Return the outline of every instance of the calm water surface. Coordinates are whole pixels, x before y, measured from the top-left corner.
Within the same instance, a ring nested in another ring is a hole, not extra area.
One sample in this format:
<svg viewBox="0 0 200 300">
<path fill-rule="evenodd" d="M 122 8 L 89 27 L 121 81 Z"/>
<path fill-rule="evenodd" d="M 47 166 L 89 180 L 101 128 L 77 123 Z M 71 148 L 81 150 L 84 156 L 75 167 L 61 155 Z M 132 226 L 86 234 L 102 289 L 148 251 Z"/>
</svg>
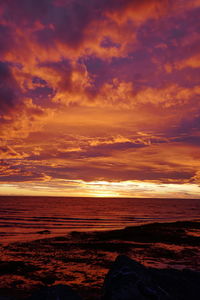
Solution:
<svg viewBox="0 0 200 300">
<path fill-rule="evenodd" d="M 43 237 L 61 235 L 71 231 L 105 230 L 110 229 L 122 228 L 126 226 L 132 226 L 145 223 L 160 222 L 165 222 L 181 220 L 196 220 L 200 219 L 200 200 L 182 199 L 145 199 L 141 198 L 137 199 L 117 198 L 97 198 L 43 197 L 6 197 L 0 196 L 0 242 L 5 243 L 9 242 L 31 240 Z M 45 230 L 50 231 L 49 235 L 38 233 Z"/>
</svg>

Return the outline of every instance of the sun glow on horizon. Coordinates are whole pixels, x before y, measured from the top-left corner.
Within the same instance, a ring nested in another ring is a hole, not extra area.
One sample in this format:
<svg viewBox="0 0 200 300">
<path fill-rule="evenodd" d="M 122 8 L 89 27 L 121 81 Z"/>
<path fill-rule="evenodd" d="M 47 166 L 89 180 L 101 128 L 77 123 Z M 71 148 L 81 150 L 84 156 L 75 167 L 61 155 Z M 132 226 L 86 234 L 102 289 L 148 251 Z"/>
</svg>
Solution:
<svg viewBox="0 0 200 300">
<path fill-rule="evenodd" d="M 56 182 L 52 181 L 43 183 L 27 183 L 22 186 L 18 183 L 12 184 L 5 184 L 0 186 L 0 195 L 14 195 L 41 196 L 52 196 L 95 197 L 126 197 L 130 198 L 135 197 L 144 197 L 150 198 L 154 197 L 161 198 L 200 198 L 200 187 L 195 184 L 163 184 L 152 182 L 130 181 L 132 180 L 118 182 L 98 181 L 94 181 L 88 182 L 81 180 L 66 180 L 62 181 L 58 179 Z"/>
</svg>

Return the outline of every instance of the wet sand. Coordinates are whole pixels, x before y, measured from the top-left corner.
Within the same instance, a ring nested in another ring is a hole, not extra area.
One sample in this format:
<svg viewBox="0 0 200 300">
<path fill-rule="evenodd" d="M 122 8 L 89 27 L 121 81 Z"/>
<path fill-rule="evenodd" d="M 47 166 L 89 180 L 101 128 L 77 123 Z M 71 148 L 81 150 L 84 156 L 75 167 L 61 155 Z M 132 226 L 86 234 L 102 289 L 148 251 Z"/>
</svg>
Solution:
<svg viewBox="0 0 200 300">
<path fill-rule="evenodd" d="M 84 299 L 88 300 L 95 299 L 99 299 L 105 275 L 112 265 L 112 263 L 119 254 L 124 254 L 147 266 L 155 268 L 167 268 L 200 270 L 200 222 L 184 221 L 171 223 L 155 223 L 132 227 L 128 227 L 120 230 L 88 232 L 73 232 L 67 235 L 53 238 L 44 238 L 48 236 L 41 232 L 41 239 L 35 241 L 14 243 L 7 245 L 1 245 L 0 258 L 0 296 L 12 296 L 16 299 L 22 299 L 27 297 L 34 291 L 45 285 L 60 284 L 58 283 L 67 284 L 75 288 Z"/>
</svg>

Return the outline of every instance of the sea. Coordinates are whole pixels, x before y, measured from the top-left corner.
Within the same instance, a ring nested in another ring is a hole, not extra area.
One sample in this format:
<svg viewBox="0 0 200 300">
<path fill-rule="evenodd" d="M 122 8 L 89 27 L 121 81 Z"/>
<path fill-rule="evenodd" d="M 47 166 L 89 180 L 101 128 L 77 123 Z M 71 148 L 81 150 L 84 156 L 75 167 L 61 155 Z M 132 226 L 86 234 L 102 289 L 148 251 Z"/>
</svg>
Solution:
<svg viewBox="0 0 200 300">
<path fill-rule="evenodd" d="M 5 244 L 20 241 L 26 241 L 68 234 L 73 231 L 85 231 L 108 230 L 118 229 L 130 226 L 134 226 L 148 223 L 161 222 L 172 222 L 184 220 L 189 220 L 200 221 L 200 199 L 177 199 L 137 198 L 112 198 L 58 197 L 52 197 L 0 196 L 0 243 Z"/>
</svg>

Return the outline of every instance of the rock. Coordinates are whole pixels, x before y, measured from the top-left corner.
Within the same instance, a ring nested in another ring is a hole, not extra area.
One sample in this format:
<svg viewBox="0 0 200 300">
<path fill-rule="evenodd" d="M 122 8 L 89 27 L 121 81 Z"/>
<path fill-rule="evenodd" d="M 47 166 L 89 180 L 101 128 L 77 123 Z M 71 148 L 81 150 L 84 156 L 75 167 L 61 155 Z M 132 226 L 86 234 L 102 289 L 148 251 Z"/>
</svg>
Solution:
<svg viewBox="0 0 200 300">
<path fill-rule="evenodd" d="M 144 300 L 149 299 L 168 300 L 172 299 L 191 300 L 195 300 L 200 299 L 200 276 L 198 272 L 188 271 L 181 271 L 170 269 L 165 269 L 161 270 L 159 269 L 147 268 L 135 261 L 125 256 L 118 256 L 111 269 L 105 277 L 102 300 Z"/>
<path fill-rule="evenodd" d="M 48 273 L 50 274 L 46 274 L 45 276 L 40 278 L 40 281 L 45 285 L 50 285 L 54 284 L 57 279 L 58 279 L 56 275 L 52 273 Z"/>
<path fill-rule="evenodd" d="M 52 232 L 48 230 L 41 230 L 43 231 L 39 231 L 36 233 L 41 234 L 50 234 Z"/>
<path fill-rule="evenodd" d="M 152 279 L 149 275 L 146 268 L 142 265 L 136 262 L 125 256 L 118 256 L 113 266 L 106 276 L 104 284 L 104 293 L 103 300 L 133 300 L 139 299 L 143 300 L 148 299 L 164 299 L 162 300 L 172 299 L 166 291 L 162 290 L 159 286 L 154 283 Z"/>
<path fill-rule="evenodd" d="M 54 285 L 56 286 L 46 287 L 42 288 L 42 289 L 35 293 L 29 298 L 26 300 L 82 300 L 78 294 L 70 287 L 66 285 Z"/>
<path fill-rule="evenodd" d="M 157 269 L 149 269 L 149 271 L 152 277 L 156 282 L 156 283 L 164 289 L 171 295 L 172 295 L 173 299 L 189 300 L 195 300 L 200 299 L 200 273 L 196 271 L 188 270 L 182 270 L 182 271 L 174 269 L 165 269 L 161 270 Z"/>
<path fill-rule="evenodd" d="M 39 268 L 31 264 L 26 263 L 22 261 L 0 261 L 0 275 L 11 274 L 19 275 L 23 275 L 27 273 L 37 271 Z"/>
</svg>

